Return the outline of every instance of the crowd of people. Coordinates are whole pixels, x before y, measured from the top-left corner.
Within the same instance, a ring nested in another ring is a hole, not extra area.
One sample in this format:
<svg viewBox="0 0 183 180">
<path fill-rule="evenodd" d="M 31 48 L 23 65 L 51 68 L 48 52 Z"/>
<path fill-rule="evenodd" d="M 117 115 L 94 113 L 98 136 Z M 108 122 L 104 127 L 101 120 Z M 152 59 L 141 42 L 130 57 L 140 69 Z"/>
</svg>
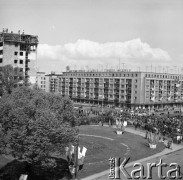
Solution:
<svg viewBox="0 0 183 180">
<path fill-rule="evenodd" d="M 133 110 L 129 108 L 122 108 L 117 110 L 113 108 L 109 108 L 100 110 L 90 107 L 92 108 L 87 109 L 83 110 L 85 109 L 80 108 L 80 112 L 81 111 L 87 115 L 93 114 L 97 116 L 102 115 L 100 116 L 105 115 L 106 112 L 110 110 L 112 111 L 113 120 L 110 125 L 116 124 L 118 128 L 121 124 L 121 129 L 122 129 L 124 121 L 128 121 L 128 123 L 132 123 L 133 124 L 135 129 L 140 128 L 146 131 L 146 138 L 148 138 L 150 133 L 156 133 L 160 139 L 161 138 L 163 142 L 163 140 L 168 137 L 173 139 L 173 138 L 177 137 L 177 142 L 179 142 L 182 140 L 183 130 L 183 116 L 179 115 L 170 116 L 168 111 L 172 111 L 175 110 L 173 106 L 171 109 L 166 107 L 162 110 L 165 114 L 161 115 L 160 115 L 159 111 L 161 111 L 158 109 L 153 109 L 153 113 L 150 113 L 149 109 L 144 108 L 134 109 Z"/>
</svg>

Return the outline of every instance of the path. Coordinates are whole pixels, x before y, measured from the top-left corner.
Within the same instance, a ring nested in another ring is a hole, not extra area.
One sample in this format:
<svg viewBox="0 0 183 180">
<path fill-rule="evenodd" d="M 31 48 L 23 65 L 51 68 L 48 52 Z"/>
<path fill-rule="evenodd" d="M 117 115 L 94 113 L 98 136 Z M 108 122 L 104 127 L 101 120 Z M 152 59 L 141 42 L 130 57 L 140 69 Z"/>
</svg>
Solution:
<svg viewBox="0 0 183 180">
<path fill-rule="evenodd" d="M 116 139 L 109 138 L 104 136 L 93 135 L 83 134 L 79 134 L 79 136 L 85 136 L 94 137 L 101 138 L 113 141 Z M 127 155 L 130 151 L 130 150 L 129 146 L 124 143 L 119 143 L 122 145 L 126 147 L 126 151 L 125 155 Z"/>
<path fill-rule="evenodd" d="M 129 163 L 125 166 L 127 170 L 127 171 L 131 171 L 135 162 L 141 163 L 145 165 L 150 162 L 159 162 L 159 159 L 162 158 L 165 160 L 167 161 L 165 162 L 171 163 L 171 161 L 172 159 L 172 162 L 175 162 L 179 163 L 179 165 L 183 167 L 182 155 L 183 151 L 183 144 L 173 144 L 173 150 L 165 148 L 162 152 L 155 154 L 146 158 L 140 159 L 140 160 Z M 109 170 L 107 170 L 100 173 L 96 174 L 95 174 L 91 176 L 81 179 L 84 180 L 108 180 L 109 178 Z M 145 132 L 142 130 L 138 129 L 136 130 L 130 127 L 128 127 L 124 130 L 126 131 L 140 136 L 145 137 Z M 153 172 L 153 174 L 156 178 L 154 179 L 158 180 L 157 173 Z M 122 179 L 126 180 L 124 176 L 123 175 Z M 176 161 L 173 161 L 174 160 L 176 155 Z M 165 144 L 167 143 L 165 140 Z M 183 173 L 182 171 L 181 169 L 181 173 Z M 177 162 L 178 161 L 180 161 L 181 162 Z M 183 177 L 183 174 L 182 175 Z"/>
</svg>

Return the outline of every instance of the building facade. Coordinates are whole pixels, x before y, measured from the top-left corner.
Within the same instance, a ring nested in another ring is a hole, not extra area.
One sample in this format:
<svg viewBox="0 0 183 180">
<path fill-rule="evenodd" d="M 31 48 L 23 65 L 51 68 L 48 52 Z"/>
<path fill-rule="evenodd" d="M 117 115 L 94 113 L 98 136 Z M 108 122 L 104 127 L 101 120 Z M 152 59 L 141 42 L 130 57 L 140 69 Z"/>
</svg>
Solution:
<svg viewBox="0 0 183 180">
<path fill-rule="evenodd" d="M 7 65 L 11 65 L 14 67 L 18 67 L 20 70 L 20 72 L 23 72 L 26 80 L 32 82 L 30 83 L 35 83 L 36 78 L 36 74 L 37 68 L 36 69 L 37 63 L 37 55 L 38 37 L 36 36 L 25 34 L 24 33 L 20 34 L 20 30 L 18 33 L 8 32 L 8 29 L 3 30 L 0 34 L 0 67 Z"/>
<path fill-rule="evenodd" d="M 114 105 L 120 107 L 126 106 L 131 107 L 143 106 L 146 107 L 167 105 L 182 104 L 183 102 L 183 75 L 178 74 L 174 74 L 147 72 L 132 72 L 127 70 L 123 70 L 119 71 L 109 70 L 105 72 L 97 72 L 75 71 L 64 72 L 62 76 L 58 77 L 57 82 L 57 86 L 56 91 L 64 96 L 69 96 L 72 100 L 76 102 L 97 104 L 106 105 Z"/>
<path fill-rule="evenodd" d="M 54 72 L 49 73 L 51 74 L 47 74 L 44 72 L 37 72 L 36 79 L 36 86 L 41 89 L 45 91 L 45 92 L 58 93 L 58 85 L 59 77 L 63 76 L 61 75 L 63 74 L 57 74 Z"/>
<path fill-rule="evenodd" d="M 45 72 L 37 72 L 36 75 L 36 87 L 38 87 L 38 88 L 43 90 L 46 91 L 46 85 L 47 85 L 46 81 Z"/>
</svg>

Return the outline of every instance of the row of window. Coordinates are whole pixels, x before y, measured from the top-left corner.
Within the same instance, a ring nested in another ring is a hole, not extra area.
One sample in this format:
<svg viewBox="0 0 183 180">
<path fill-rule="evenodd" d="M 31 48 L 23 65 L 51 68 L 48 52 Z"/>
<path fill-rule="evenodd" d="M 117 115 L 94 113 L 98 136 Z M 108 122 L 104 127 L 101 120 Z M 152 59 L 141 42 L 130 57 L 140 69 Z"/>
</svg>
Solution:
<svg viewBox="0 0 183 180">
<path fill-rule="evenodd" d="M 19 60 L 19 64 L 23 64 L 23 60 Z M 18 60 L 14 60 L 14 63 L 17 64 L 18 62 Z"/>
<path fill-rule="evenodd" d="M 86 77 L 87 76 L 92 77 L 96 77 L 100 76 L 105 77 L 111 76 L 112 77 L 138 77 L 138 74 L 134 74 L 124 73 L 80 73 L 82 74 L 78 73 L 80 74 L 76 73 L 64 73 L 65 76 L 85 76 Z"/>
<path fill-rule="evenodd" d="M 145 74 L 145 77 L 152 78 L 160 78 L 173 79 L 180 79 L 178 78 L 183 79 L 183 76 L 179 75 L 178 76 L 176 75 L 167 75 L 153 74 Z"/>
<path fill-rule="evenodd" d="M 146 83 L 150 83 L 154 84 L 154 83 L 158 84 L 162 84 L 163 83 L 165 84 L 168 83 L 166 84 L 171 83 L 183 83 L 183 81 L 171 80 L 156 80 L 146 79 Z"/>
<path fill-rule="evenodd" d="M 165 89 L 169 87 L 170 89 L 170 87 L 174 88 L 176 86 L 172 85 L 167 86 L 169 85 L 165 86 L 156 86 L 158 85 L 152 87 L 156 88 L 160 88 L 160 89 L 164 87 Z M 146 88 L 150 88 L 151 86 L 150 85 L 146 85 Z"/>
<path fill-rule="evenodd" d="M 45 81 L 41 81 L 41 84 L 46 84 L 46 82 Z"/>
<path fill-rule="evenodd" d="M 23 52 L 19 52 L 19 55 L 22 56 L 23 56 Z M 14 55 L 18 55 L 18 52 L 16 51 L 15 50 Z"/>
</svg>

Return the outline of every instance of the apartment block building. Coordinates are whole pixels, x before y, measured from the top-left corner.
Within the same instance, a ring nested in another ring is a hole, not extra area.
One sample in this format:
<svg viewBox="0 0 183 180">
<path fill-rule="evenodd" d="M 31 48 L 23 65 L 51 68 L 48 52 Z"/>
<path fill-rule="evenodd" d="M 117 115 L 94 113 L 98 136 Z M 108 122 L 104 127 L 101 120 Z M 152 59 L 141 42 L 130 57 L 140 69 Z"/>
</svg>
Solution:
<svg viewBox="0 0 183 180">
<path fill-rule="evenodd" d="M 59 77 L 63 76 L 61 75 L 63 74 L 57 74 L 54 72 L 49 73 L 51 74 L 47 74 L 44 72 L 37 72 L 36 79 L 36 83 L 37 87 L 38 87 L 46 92 L 57 93 L 58 93 L 58 85 Z"/>
<path fill-rule="evenodd" d="M 46 87 L 47 85 L 46 81 L 45 72 L 37 72 L 36 75 L 36 86 L 41 89 L 45 91 L 46 91 Z"/>
<path fill-rule="evenodd" d="M 183 104 L 183 75 L 177 74 L 158 73 L 150 72 L 132 72 L 128 70 L 108 70 L 104 72 L 90 71 L 76 71 L 68 70 L 70 71 L 64 72 L 62 76 L 58 77 L 57 81 L 57 85 L 56 92 L 60 93 L 64 96 L 70 97 L 73 101 L 77 102 L 108 105 L 109 104 L 121 107 L 126 106 L 130 107 L 143 106 L 147 107 L 167 105 L 171 106 L 175 104 Z"/>
<path fill-rule="evenodd" d="M 18 33 L 8 32 L 8 29 L 3 29 L 3 30 L 0 34 L 0 67 L 7 65 L 11 65 L 14 67 L 19 67 L 20 71 L 24 73 L 25 79 L 30 81 L 31 83 L 35 83 L 36 78 L 36 74 L 37 68 L 36 70 L 37 62 L 37 54 L 38 38 L 37 36 L 29 35 L 24 33 L 20 33 L 20 30 Z"/>
</svg>

